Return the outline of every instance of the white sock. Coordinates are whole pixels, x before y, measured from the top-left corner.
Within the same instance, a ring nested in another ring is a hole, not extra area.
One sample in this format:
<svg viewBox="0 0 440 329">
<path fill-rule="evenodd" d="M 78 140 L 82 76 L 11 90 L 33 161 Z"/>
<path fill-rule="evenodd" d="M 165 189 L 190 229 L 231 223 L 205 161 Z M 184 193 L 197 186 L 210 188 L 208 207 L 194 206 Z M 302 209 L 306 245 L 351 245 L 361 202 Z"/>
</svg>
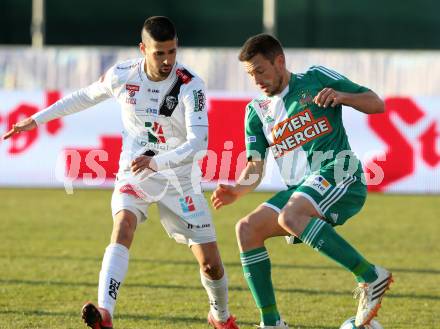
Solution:
<svg viewBox="0 0 440 329">
<path fill-rule="evenodd" d="M 209 298 L 210 304 L 210 311 L 216 320 L 223 322 L 227 321 L 230 315 L 228 308 L 228 282 L 226 272 L 221 279 L 217 280 L 212 280 L 208 278 L 200 271 L 201 280 L 202 284 L 207 292 Z"/>
<path fill-rule="evenodd" d="M 124 279 L 128 268 L 129 258 L 129 250 L 121 244 L 113 243 L 108 246 L 105 251 L 102 263 L 102 265 L 99 277 L 98 298 L 98 306 L 104 308 L 113 316 L 116 301 L 120 286 Z"/>
</svg>

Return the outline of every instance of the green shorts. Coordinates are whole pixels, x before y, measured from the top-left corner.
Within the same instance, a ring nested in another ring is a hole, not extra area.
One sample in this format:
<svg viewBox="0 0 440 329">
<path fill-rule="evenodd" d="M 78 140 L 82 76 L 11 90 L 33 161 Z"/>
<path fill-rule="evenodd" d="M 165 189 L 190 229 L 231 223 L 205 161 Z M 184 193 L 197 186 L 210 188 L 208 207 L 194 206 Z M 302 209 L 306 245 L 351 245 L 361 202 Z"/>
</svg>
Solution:
<svg viewBox="0 0 440 329">
<path fill-rule="evenodd" d="M 285 206 L 292 195 L 301 195 L 309 200 L 323 219 L 333 226 L 340 225 L 360 211 L 364 204 L 366 199 L 367 191 L 366 185 L 362 182 L 360 176 L 347 176 L 339 182 L 335 182 L 333 171 L 322 171 L 308 176 L 298 185 L 290 187 L 286 190 L 279 192 L 262 205 L 264 205 L 271 208 L 278 212 Z"/>
</svg>

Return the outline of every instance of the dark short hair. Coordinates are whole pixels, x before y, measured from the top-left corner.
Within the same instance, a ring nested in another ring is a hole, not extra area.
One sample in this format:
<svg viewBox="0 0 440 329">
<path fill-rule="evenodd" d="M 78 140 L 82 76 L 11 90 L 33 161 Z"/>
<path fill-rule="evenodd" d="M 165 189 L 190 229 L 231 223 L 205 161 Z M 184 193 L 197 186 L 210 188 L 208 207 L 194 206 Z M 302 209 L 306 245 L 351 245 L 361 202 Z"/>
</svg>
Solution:
<svg viewBox="0 0 440 329">
<path fill-rule="evenodd" d="M 239 61 L 248 61 L 252 58 L 258 54 L 260 54 L 264 57 L 269 60 L 273 63 L 275 59 L 279 54 L 284 55 L 284 53 L 280 41 L 274 37 L 268 34 L 258 34 L 247 39 L 241 49 L 239 56 Z"/>
<path fill-rule="evenodd" d="M 172 21 L 168 17 L 162 16 L 153 16 L 146 19 L 143 26 L 141 34 L 143 40 L 144 33 L 146 33 L 154 40 L 159 42 L 172 40 L 176 38 L 176 30 L 174 25 Z"/>
</svg>

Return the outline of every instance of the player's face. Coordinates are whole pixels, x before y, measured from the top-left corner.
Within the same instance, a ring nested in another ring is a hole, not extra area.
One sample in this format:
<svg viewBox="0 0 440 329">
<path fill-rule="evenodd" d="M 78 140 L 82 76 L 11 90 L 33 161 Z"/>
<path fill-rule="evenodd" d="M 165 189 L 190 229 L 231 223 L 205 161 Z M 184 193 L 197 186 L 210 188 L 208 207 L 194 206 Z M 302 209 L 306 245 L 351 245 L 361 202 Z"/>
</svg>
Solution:
<svg viewBox="0 0 440 329">
<path fill-rule="evenodd" d="M 260 54 L 257 54 L 248 61 L 245 61 L 244 64 L 246 72 L 252 77 L 255 83 L 266 95 L 271 96 L 278 94 L 282 91 L 283 79 L 284 62 L 284 58 L 282 55 L 278 55 L 275 59 L 273 63 Z"/>
<path fill-rule="evenodd" d="M 169 40 L 161 42 L 162 41 L 156 41 L 151 38 L 146 37 L 139 45 L 141 51 L 145 58 L 146 71 L 149 76 L 150 77 L 155 80 L 162 80 L 168 77 L 176 61 L 177 43 L 177 39 Z"/>
</svg>

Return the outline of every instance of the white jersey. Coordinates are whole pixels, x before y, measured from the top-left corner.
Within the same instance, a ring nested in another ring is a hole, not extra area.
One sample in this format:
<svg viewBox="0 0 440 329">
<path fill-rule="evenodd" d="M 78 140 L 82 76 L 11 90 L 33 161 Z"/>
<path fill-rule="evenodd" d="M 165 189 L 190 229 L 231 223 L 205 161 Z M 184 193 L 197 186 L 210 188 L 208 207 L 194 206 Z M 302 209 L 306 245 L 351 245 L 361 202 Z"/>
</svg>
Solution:
<svg viewBox="0 0 440 329">
<path fill-rule="evenodd" d="M 112 67 L 96 82 L 62 99 L 45 110 L 33 115 L 34 120 L 39 124 L 44 123 L 58 117 L 77 112 L 85 109 L 109 98 L 114 97 L 120 105 L 123 128 L 122 134 L 123 142 L 119 165 L 119 175 L 130 174 L 130 163 L 133 159 L 142 154 L 153 156 L 160 173 L 171 173 L 170 177 L 183 177 L 200 179 L 200 170 L 194 158 L 203 156 L 207 148 L 208 130 L 208 123 L 204 85 L 201 79 L 177 62 L 168 77 L 162 81 L 156 82 L 149 80 L 144 70 L 145 59 L 140 58 L 120 63 Z"/>
</svg>

